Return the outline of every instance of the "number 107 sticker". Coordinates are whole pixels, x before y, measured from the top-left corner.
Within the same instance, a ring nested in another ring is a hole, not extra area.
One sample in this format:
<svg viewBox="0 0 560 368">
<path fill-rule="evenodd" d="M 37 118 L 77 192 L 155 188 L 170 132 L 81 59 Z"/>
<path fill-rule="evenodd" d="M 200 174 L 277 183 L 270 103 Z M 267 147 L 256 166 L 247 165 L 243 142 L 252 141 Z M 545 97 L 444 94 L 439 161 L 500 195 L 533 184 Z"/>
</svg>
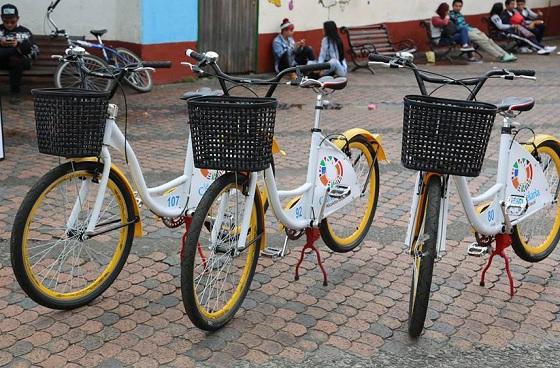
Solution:
<svg viewBox="0 0 560 368">
<path fill-rule="evenodd" d="M 180 201 L 180 196 L 178 195 L 174 196 L 171 196 L 167 198 L 167 204 L 170 208 L 178 206 Z"/>
</svg>

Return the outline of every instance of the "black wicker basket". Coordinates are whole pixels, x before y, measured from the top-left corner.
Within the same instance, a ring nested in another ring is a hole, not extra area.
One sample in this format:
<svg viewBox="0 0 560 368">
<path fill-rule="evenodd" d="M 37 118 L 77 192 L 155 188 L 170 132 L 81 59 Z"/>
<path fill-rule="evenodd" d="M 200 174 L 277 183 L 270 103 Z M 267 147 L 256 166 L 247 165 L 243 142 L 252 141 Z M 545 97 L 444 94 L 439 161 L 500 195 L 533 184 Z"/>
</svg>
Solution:
<svg viewBox="0 0 560 368">
<path fill-rule="evenodd" d="M 407 168 L 422 171 L 461 176 L 474 177 L 479 175 L 482 166 L 492 127 L 497 111 L 496 106 L 486 103 L 411 95 L 404 98 L 404 115 L 401 162 Z"/>
<path fill-rule="evenodd" d="M 97 156 L 101 153 L 106 121 L 109 93 L 70 88 L 47 88 L 32 90 L 34 101 L 38 146 L 39 152 L 46 154 L 64 157 L 80 157 Z"/>
<path fill-rule="evenodd" d="M 224 96 L 204 96 L 188 100 L 188 110 L 191 129 L 191 136 L 193 144 L 194 164 L 197 168 L 202 168 L 241 172 L 249 172 L 265 170 L 272 161 L 272 142 L 274 130 L 277 102 L 275 98 L 248 98 Z"/>
</svg>

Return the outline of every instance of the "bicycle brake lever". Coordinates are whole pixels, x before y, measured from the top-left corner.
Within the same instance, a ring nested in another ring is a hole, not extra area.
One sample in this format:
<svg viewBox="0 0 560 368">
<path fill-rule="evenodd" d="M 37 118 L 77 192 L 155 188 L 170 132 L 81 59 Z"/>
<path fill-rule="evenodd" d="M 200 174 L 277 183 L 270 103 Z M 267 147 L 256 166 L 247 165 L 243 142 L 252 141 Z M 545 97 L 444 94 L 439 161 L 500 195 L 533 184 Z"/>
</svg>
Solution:
<svg viewBox="0 0 560 368">
<path fill-rule="evenodd" d="M 191 72 L 194 69 L 195 65 L 189 62 L 182 62 L 179 64 L 184 65 L 190 68 Z"/>
<path fill-rule="evenodd" d="M 51 59 L 54 59 L 59 60 L 63 59 L 63 56 L 61 55 L 51 55 Z"/>
</svg>

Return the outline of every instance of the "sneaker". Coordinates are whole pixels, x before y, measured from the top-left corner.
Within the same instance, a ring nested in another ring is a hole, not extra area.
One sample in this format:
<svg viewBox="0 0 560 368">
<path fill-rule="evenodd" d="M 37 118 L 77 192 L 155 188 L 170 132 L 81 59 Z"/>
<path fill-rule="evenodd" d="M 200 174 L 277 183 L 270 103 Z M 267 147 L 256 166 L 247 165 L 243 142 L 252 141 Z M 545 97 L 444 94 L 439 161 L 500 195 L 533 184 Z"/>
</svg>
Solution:
<svg viewBox="0 0 560 368">
<path fill-rule="evenodd" d="M 532 50 L 527 47 L 520 47 L 518 50 L 519 53 L 524 54 L 529 54 L 533 52 Z"/>
<path fill-rule="evenodd" d="M 557 48 L 557 46 L 545 46 L 545 50 L 546 50 L 551 53 L 555 51 Z"/>
<path fill-rule="evenodd" d="M 509 54 L 505 54 L 500 60 L 502 62 L 513 62 L 517 60 L 517 57 L 515 55 L 508 53 Z"/>
<path fill-rule="evenodd" d="M 461 52 L 472 52 L 476 50 L 471 46 L 462 46 L 460 49 Z"/>
<path fill-rule="evenodd" d="M 550 54 L 550 50 L 549 52 L 546 48 L 542 49 L 539 49 L 537 52 L 538 55 L 546 55 Z"/>
</svg>

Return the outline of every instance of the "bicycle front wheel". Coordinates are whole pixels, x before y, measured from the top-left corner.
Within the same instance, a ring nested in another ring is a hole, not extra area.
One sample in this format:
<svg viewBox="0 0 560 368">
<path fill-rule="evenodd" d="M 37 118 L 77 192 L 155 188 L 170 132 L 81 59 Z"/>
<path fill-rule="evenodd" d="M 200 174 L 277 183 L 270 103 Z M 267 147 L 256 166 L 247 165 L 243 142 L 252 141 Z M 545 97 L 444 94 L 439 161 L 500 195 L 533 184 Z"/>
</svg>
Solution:
<svg viewBox="0 0 560 368">
<path fill-rule="evenodd" d="M 347 205 L 323 220 L 320 225 L 321 235 L 325 243 L 332 251 L 341 253 L 348 252 L 356 248 L 363 240 L 368 232 L 374 217 L 378 199 L 379 191 L 379 171 L 378 162 L 371 144 L 363 136 L 355 136 L 348 143 L 351 156 L 350 159 L 357 176 L 360 187 L 362 191 L 359 197 L 352 203 Z"/>
<path fill-rule="evenodd" d="M 65 61 L 59 64 L 55 72 L 55 88 L 82 88 L 95 91 L 110 91 L 114 80 L 105 78 L 101 78 L 89 75 L 86 75 L 81 71 L 79 63 L 83 62 L 83 67 L 92 72 L 107 73 L 109 69 L 109 65 L 102 59 L 93 55 L 83 55 L 78 61 L 74 62 Z"/>
<path fill-rule="evenodd" d="M 436 175 L 432 175 L 428 180 L 426 191 L 426 196 L 424 208 L 424 216 L 420 234 L 416 240 L 416 244 L 414 248 L 411 286 L 409 302 L 409 318 L 408 331 L 410 336 L 414 338 L 418 337 L 422 332 L 424 325 L 428 307 L 433 273 L 434 264 L 437 252 L 436 248 L 439 224 L 439 217 L 442 189 L 440 177 Z"/>
<path fill-rule="evenodd" d="M 245 186 L 249 178 L 243 174 L 227 173 L 216 180 L 205 193 L 195 211 L 187 238 L 185 250 L 181 264 L 181 285 L 182 297 L 186 312 L 194 325 L 203 330 L 212 331 L 219 329 L 231 320 L 241 305 L 249 289 L 258 260 L 264 228 L 264 215 L 260 197 L 255 195 L 246 242 L 243 247 L 237 246 L 242 226 L 244 208 L 246 204 Z"/>
<path fill-rule="evenodd" d="M 124 79 L 131 87 L 140 92 L 147 92 L 151 91 L 153 87 L 153 83 L 152 79 L 151 72 L 145 70 L 143 71 L 135 72 L 127 74 Z M 115 59 L 118 67 L 123 67 L 130 64 L 141 64 L 142 60 L 133 52 L 125 48 L 117 48 L 117 55 L 115 55 Z"/>
<path fill-rule="evenodd" d="M 547 141 L 542 143 L 537 147 L 537 151 L 540 158 L 540 165 L 544 173 L 553 196 L 556 202 L 514 227 L 512 235 L 512 246 L 516 254 L 522 259 L 529 262 L 537 262 L 541 261 L 550 255 L 557 245 L 560 240 L 560 202 L 557 201 L 560 194 L 560 146 L 555 142 Z"/>
<path fill-rule="evenodd" d="M 106 290 L 119 274 L 127 258 L 133 241 L 135 216 L 133 199 L 118 176 L 111 172 L 97 225 L 96 232 L 107 231 L 99 235 L 88 238 L 84 237 L 98 191 L 103 165 L 96 162 L 69 162 L 53 169 L 39 180 L 27 194 L 15 217 L 10 246 L 12 267 L 18 282 L 27 295 L 39 304 L 54 309 L 73 309 L 87 304 Z"/>
</svg>

